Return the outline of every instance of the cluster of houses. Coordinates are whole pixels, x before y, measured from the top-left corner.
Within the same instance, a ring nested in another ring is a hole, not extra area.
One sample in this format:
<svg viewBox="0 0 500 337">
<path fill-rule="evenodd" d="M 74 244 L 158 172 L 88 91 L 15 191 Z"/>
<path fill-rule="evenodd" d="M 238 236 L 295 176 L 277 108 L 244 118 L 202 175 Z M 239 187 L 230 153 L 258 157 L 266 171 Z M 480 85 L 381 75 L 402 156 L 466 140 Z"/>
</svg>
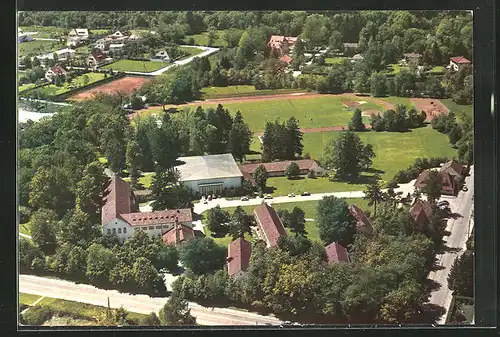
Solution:
<svg viewBox="0 0 500 337">
<path fill-rule="evenodd" d="M 439 170 L 438 175 L 440 179 L 441 185 L 441 193 L 444 195 L 456 195 L 460 188 L 464 178 L 468 173 L 468 169 L 453 159 L 443 164 Z M 414 183 L 414 187 L 418 190 L 422 190 L 425 186 L 431 170 L 423 170 L 419 175 Z"/>
<path fill-rule="evenodd" d="M 287 65 L 289 65 L 293 60 L 290 55 L 293 50 L 293 48 L 297 41 L 298 37 L 290 37 L 278 35 L 272 35 L 268 44 L 272 51 L 276 53 L 281 61 Z"/>
</svg>

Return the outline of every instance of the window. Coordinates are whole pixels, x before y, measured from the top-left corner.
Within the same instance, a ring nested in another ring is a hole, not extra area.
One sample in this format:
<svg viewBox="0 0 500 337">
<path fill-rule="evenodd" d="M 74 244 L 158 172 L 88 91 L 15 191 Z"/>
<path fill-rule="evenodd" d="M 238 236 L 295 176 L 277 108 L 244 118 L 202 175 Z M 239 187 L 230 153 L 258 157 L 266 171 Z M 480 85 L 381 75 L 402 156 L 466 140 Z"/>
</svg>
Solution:
<svg viewBox="0 0 500 337">
<path fill-rule="evenodd" d="M 154 226 L 149 226 L 149 230 L 154 230 Z"/>
<path fill-rule="evenodd" d="M 112 230 L 113 234 L 116 234 L 116 228 L 113 228 Z"/>
<path fill-rule="evenodd" d="M 118 233 L 121 234 L 122 230 L 121 228 L 118 228 Z"/>
<path fill-rule="evenodd" d="M 156 229 L 161 229 L 162 228 L 161 224 L 160 226 L 156 226 Z"/>
<path fill-rule="evenodd" d="M 109 229 L 107 229 L 107 234 L 110 235 L 111 234 L 111 230 Z"/>
<path fill-rule="evenodd" d="M 127 233 L 127 229 L 125 226 L 123 229 L 123 233 Z"/>
</svg>

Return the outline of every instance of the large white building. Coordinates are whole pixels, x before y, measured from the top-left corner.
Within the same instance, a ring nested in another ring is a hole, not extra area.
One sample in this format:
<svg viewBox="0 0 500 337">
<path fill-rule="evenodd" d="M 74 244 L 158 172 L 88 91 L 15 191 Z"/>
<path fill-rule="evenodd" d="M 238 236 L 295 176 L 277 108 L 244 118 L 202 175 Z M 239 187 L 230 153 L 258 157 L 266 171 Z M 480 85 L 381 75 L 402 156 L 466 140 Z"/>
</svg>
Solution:
<svg viewBox="0 0 500 337">
<path fill-rule="evenodd" d="M 242 184 L 243 175 L 231 154 L 221 154 L 217 155 L 182 157 L 177 159 L 185 163 L 175 167 L 180 175 L 180 181 L 194 192 L 200 193 L 203 195 L 216 194 L 220 195 L 224 189 L 236 188 L 240 188 Z"/>
<path fill-rule="evenodd" d="M 176 223 L 193 228 L 193 219 L 191 209 L 177 209 L 149 212 L 132 212 L 137 208 L 134 204 L 134 194 L 130 189 L 128 183 L 115 175 L 111 180 L 110 184 L 107 189 L 107 194 L 104 199 L 104 203 L 101 216 L 102 231 L 103 235 L 109 235 L 116 234 L 120 241 L 124 241 L 128 239 L 138 230 L 144 230 L 150 237 L 157 236 L 162 236 L 168 232 L 174 227 Z"/>
</svg>

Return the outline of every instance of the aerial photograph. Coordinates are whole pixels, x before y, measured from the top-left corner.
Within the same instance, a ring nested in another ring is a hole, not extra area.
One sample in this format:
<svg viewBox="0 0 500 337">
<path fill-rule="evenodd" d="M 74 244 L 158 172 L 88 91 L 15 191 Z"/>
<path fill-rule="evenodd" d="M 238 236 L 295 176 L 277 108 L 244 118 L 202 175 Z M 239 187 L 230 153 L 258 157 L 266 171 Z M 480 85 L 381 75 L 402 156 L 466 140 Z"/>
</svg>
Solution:
<svg viewBox="0 0 500 337">
<path fill-rule="evenodd" d="M 473 14 L 469 11 L 63 11 L 17 12 L 18 164 L 18 329 L 62 327 L 184 327 L 249 326 L 267 328 L 291 328 L 330 325 L 474 324 L 474 221 Z"/>
</svg>

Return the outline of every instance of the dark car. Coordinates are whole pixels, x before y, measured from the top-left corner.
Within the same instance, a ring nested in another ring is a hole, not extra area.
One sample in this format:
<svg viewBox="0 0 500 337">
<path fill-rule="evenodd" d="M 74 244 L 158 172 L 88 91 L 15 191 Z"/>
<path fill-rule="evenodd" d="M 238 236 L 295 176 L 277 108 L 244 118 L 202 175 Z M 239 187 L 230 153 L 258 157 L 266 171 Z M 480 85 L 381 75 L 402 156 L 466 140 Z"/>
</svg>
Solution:
<svg viewBox="0 0 500 337">
<path fill-rule="evenodd" d="M 310 193 L 308 192 L 303 192 L 302 191 L 301 196 L 310 196 Z"/>
</svg>

